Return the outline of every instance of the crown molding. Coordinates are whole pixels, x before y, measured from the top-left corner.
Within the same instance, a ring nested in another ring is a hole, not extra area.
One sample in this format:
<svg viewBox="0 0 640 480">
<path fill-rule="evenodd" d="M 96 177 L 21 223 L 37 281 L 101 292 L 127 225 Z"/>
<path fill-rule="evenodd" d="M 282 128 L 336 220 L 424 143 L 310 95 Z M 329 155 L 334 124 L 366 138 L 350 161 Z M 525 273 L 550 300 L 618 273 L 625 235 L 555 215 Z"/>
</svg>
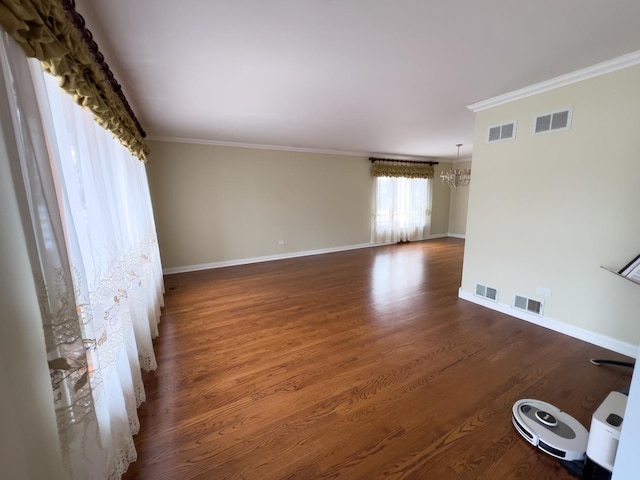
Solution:
<svg viewBox="0 0 640 480">
<path fill-rule="evenodd" d="M 349 156 L 367 157 L 374 154 L 363 152 L 342 151 L 338 150 L 319 149 L 273 145 L 235 142 L 190 138 L 158 136 L 151 136 L 147 139 L 154 141 L 177 143 L 181 143 L 239 148 L 246 148 L 266 150 L 291 151 L 295 152 L 329 154 Z"/>
<path fill-rule="evenodd" d="M 433 159 L 429 157 L 383 153 L 360 152 L 323 149 L 284 146 L 246 143 L 189 138 L 160 136 L 148 136 L 147 139 L 153 141 L 176 143 L 181 143 L 203 145 L 228 147 L 237 148 L 245 148 L 265 150 L 287 151 L 294 152 L 360 157 L 381 157 L 402 160 L 409 160 L 432 161 Z"/>
<path fill-rule="evenodd" d="M 453 164 L 456 164 L 468 162 L 472 162 L 472 157 L 463 157 L 465 158 L 460 158 L 454 159 L 450 162 Z"/>
<path fill-rule="evenodd" d="M 563 75 L 520 89 L 484 100 L 467 106 L 468 109 L 475 113 L 490 108 L 518 100 L 541 93 L 599 76 L 640 64 L 640 50 L 639 50 Z"/>
<path fill-rule="evenodd" d="M 434 161 L 437 161 L 444 164 L 458 164 L 468 162 L 472 162 L 472 157 L 470 156 L 471 157 L 451 158 L 438 158 Z"/>
</svg>

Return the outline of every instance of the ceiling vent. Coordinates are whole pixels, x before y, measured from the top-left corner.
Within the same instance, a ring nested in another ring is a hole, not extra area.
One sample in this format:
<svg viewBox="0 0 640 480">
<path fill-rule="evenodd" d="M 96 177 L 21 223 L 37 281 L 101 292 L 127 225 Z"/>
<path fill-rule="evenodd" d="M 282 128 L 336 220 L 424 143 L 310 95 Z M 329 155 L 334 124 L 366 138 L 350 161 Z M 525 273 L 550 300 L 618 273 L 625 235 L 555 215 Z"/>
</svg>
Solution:
<svg viewBox="0 0 640 480">
<path fill-rule="evenodd" d="M 534 130 L 534 134 L 544 133 L 553 131 L 569 129 L 571 124 L 572 112 L 572 108 L 560 111 L 537 116 L 535 120 Z"/>
<path fill-rule="evenodd" d="M 516 121 L 501 125 L 493 126 L 489 127 L 488 133 L 487 142 L 490 143 L 514 139 L 516 130 Z"/>
<path fill-rule="evenodd" d="M 476 284 L 475 295 L 492 301 L 497 301 L 498 295 L 497 289 L 495 288 L 480 284 Z"/>
<path fill-rule="evenodd" d="M 533 314 L 540 316 L 542 315 L 543 307 L 543 302 L 522 296 L 516 294 L 514 299 L 514 303 L 513 307 L 520 310 Z"/>
</svg>

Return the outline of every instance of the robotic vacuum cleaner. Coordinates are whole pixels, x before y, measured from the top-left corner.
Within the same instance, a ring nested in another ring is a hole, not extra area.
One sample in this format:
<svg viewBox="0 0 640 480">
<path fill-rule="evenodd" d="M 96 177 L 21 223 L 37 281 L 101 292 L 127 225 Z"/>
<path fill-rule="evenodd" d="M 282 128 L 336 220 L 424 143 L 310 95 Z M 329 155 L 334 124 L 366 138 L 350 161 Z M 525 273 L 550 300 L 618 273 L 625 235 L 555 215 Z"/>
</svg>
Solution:
<svg viewBox="0 0 640 480">
<path fill-rule="evenodd" d="M 551 456 L 568 461 L 582 461 L 585 457 L 588 441 L 588 432 L 582 424 L 572 417 L 551 404 L 533 399 L 522 399 L 514 403 L 512 410 L 512 421 L 515 428 L 525 440 Z"/>
</svg>

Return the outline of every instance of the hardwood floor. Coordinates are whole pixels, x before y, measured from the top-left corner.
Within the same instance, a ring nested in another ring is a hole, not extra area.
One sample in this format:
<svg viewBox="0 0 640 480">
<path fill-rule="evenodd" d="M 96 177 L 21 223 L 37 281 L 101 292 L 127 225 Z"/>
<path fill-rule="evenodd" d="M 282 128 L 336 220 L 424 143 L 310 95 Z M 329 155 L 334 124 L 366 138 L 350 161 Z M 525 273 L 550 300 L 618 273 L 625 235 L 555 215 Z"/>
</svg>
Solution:
<svg viewBox="0 0 640 480">
<path fill-rule="evenodd" d="M 521 398 L 536 398 L 558 406 L 589 427 L 592 413 L 610 391 L 629 385 L 631 372 L 625 368 L 591 365 L 588 358 L 630 359 L 563 335 L 458 299 L 464 242 L 457 239 L 441 239 L 400 245 L 365 249 L 184 274 L 165 276 L 166 302 L 156 346 L 159 369 L 144 376 L 148 400 L 140 407 L 141 432 L 135 437 L 138 457 L 123 479 L 368 479 L 570 479 L 558 461 L 529 445 L 515 431 L 510 421 L 512 403 Z"/>
</svg>

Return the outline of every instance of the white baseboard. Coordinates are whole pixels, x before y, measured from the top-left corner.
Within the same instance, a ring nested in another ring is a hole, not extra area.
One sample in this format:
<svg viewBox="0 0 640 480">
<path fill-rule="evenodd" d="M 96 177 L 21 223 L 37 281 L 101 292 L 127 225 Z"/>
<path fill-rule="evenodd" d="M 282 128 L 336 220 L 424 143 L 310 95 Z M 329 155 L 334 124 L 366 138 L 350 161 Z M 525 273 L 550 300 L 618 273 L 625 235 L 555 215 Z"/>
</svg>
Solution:
<svg viewBox="0 0 640 480">
<path fill-rule="evenodd" d="M 239 259 L 178 267 L 174 267 L 163 269 L 163 274 L 169 274 L 182 273 L 219 268 L 271 261 L 285 259 L 344 251 L 380 246 L 379 244 L 367 243 L 337 247 L 314 250 L 294 252 L 256 257 Z"/>
<path fill-rule="evenodd" d="M 433 234 L 426 237 L 422 239 L 415 241 L 426 240 L 441 238 L 445 238 L 449 236 L 448 235 L 447 233 L 444 233 L 440 234 Z"/>
<path fill-rule="evenodd" d="M 396 244 L 395 243 L 379 243 L 381 244 L 368 243 L 329 248 L 314 250 L 294 252 L 256 257 L 247 258 L 200 264 L 177 267 L 163 268 L 163 274 L 185 273 L 189 272 L 219 268 L 271 261 L 285 259 L 345 251 L 364 248 L 376 247 Z M 439 238 L 445 238 L 449 236 L 454 236 L 451 234 L 444 233 L 430 235 L 422 240 L 427 240 Z"/>
<path fill-rule="evenodd" d="M 634 358 L 636 358 L 638 351 L 638 346 L 625 342 L 600 334 L 593 332 L 546 317 L 541 317 L 515 309 L 508 305 L 492 301 L 476 296 L 469 292 L 465 291 L 460 286 L 459 293 L 459 298 L 466 300 L 471 302 L 508 315 L 555 331 L 621 354 Z"/>
<path fill-rule="evenodd" d="M 455 238 L 464 239 L 466 238 L 466 235 L 462 234 L 448 233 L 447 234 L 446 236 Z"/>
</svg>

